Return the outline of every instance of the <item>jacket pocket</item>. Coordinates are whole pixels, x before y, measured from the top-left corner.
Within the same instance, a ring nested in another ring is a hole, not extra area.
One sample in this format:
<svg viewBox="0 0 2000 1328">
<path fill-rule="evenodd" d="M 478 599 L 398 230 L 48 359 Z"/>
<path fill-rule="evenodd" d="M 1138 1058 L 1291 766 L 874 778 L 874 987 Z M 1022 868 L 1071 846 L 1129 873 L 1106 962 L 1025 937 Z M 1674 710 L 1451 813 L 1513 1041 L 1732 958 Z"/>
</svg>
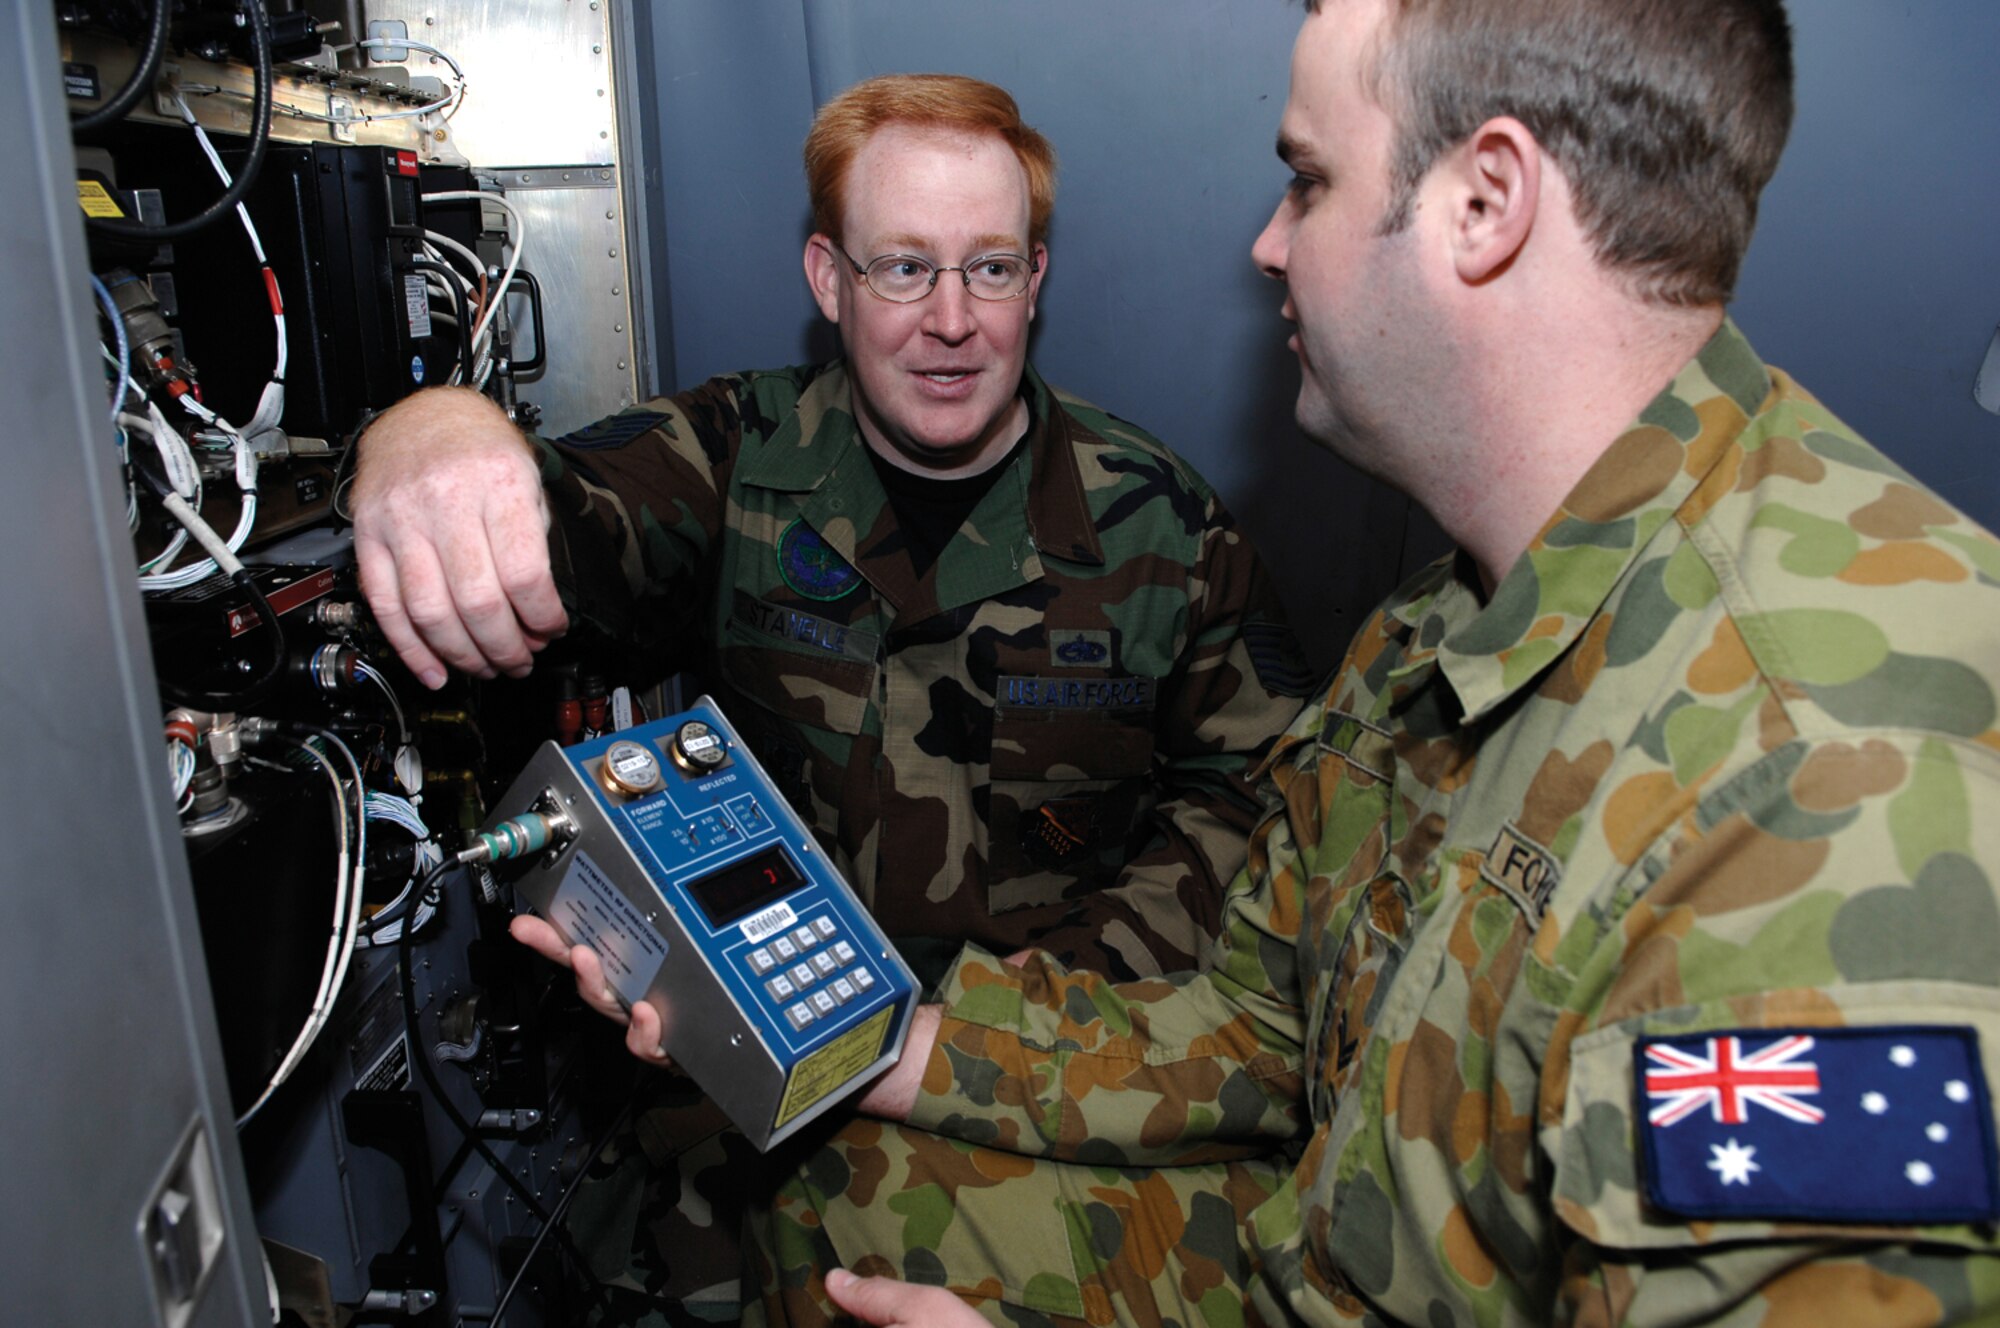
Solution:
<svg viewBox="0 0 2000 1328">
<path fill-rule="evenodd" d="M 1138 845 L 1133 842 L 1157 798 L 1151 782 L 1154 746 L 1150 709 L 1024 709 L 1002 705 L 995 717 L 990 757 L 988 817 L 989 911 L 995 914 L 1074 897 L 1108 885 Z"/>
</svg>

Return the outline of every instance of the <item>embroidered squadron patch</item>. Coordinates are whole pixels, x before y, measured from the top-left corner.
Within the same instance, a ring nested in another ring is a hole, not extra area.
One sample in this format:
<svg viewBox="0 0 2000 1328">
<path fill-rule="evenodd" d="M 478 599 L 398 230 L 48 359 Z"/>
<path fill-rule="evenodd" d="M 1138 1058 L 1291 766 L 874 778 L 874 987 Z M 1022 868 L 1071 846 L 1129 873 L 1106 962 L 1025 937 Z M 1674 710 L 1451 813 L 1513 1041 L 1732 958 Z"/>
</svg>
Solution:
<svg viewBox="0 0 2000 1328">
<path fill-rule="evenodd" d="M 779 539 L 776 555 L 780 573 L 787 585 L 802 596 L 820 601 L 840 599 L 857 587 L 861 578 L 857 570 L 800 518 L 788 525 Z"/>
<path fill-rule="evenodd" d="M 1058 667 L 1101 667 L 1110 663 L 1112 652 L 1112 633 L 1107 630 L 1065 630 L 1050 632 L 1051 665 Z"/>
</svg>

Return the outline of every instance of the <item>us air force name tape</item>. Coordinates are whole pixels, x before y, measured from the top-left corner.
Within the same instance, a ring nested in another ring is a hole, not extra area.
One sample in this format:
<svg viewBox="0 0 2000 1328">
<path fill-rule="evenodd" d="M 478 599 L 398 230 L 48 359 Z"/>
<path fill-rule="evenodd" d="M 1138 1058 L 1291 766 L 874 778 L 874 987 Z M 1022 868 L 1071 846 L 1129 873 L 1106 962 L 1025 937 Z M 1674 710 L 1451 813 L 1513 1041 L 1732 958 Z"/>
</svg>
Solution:
<svg viewBox="0 0 2000 1328">
<path fill-rule="evenodd" d="M 996 679 L 996 702 L 1003 707 L 1037 710 L 1096 711 L 1128 710 L 1149 711 L 1154 708 L 1156 680 L 1145 677 L 1129 677 L 1094 679 L 1074 679 L 1003 675 Z"/>
</svg>

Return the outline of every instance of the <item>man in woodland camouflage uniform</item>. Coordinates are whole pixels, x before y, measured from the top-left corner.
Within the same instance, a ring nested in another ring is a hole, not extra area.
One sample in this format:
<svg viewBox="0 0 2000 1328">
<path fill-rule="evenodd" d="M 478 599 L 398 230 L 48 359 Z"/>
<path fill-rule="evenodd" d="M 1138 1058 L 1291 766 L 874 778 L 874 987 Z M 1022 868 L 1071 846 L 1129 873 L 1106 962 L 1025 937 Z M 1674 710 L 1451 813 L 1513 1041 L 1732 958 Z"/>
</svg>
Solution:
<svg viewBox="0 0 2000 1328">
<path fill-rule="evenodd" d="M 632 635 L 650 659 L 700 665 L 727 712 L 921 975 L 939 976 L 965 940 L 1004 952 L 1032 944 L 1098 970 L 1134 977 L 1194 967 L 1205 953 L 1257 811 L 1249 772 L 1293 716 L 1311 681 L 1256 555 L 1206 482 L 1143 430 L 1049 387 L 1026 362 L 1027 333 L 1047 266 L 1054 155 L 1001 89 L 963 77 L 903 76 L 860 83 L 824 107 L 805 146 L 816 228 L 805 249 L 806 278 L 847 353 L 831 365 L 723 377 L 539 446 L 540 485 L 519 437 L 488 401 L 468 391 L 425 391 L 384 415 L 366 437 L 354 509 L 363 580 L 378 619 L 413 671 L 435 685 L 446 662 L 477 673 L 525 671 L 534 649 L 566 623 L 550 574 L 581 587 L 585 617 L 602 580 L 583 569 L 618 567 L 638 606 Z M 726 1318 L 733 1311 L 734 1217 L 756 1155 L 735 1136 L 715 1142 L 645 1214 L 602 1219 L 650 1224 L 675 1273 L 647 1288 Z M 693 1094 L 639 1127 L 657 1161 L 718 1128 L 714 1110 Z M 640 1008 L 631 1041 L 649 1059 L 660 1060 L 653 1011 Z M 553 933 L 527 919 L 516 933 L 563 959 Z"/>
<path fill-rule="evenodd" d="M 1424 502 L 1460 547 L 1386 601 L 1266 765 L 1278 804 L 1256 831 L 1209 971 L 1119 984 L 1037 957 L 1018 967 L 969 950 L 865 1110 L 785 1188 L 766 1229 L 764 1318 L 819 1323 L 835 1302 L 871 1322 L 1585 1324 L 1923 1324 L 2000 1317 L 1993 1081 L 2000 1062 L 2000 891 L 2000 543 L 1911 479 L 1753 349 L 1722 311 L 1791 118 L 1789 28 L 1779 0 L 1319 0 L 1300 30 L 1278 148 L 1295 177 L 1253 256 L 1288 288 L 1306 430 Z"/>
</svg>

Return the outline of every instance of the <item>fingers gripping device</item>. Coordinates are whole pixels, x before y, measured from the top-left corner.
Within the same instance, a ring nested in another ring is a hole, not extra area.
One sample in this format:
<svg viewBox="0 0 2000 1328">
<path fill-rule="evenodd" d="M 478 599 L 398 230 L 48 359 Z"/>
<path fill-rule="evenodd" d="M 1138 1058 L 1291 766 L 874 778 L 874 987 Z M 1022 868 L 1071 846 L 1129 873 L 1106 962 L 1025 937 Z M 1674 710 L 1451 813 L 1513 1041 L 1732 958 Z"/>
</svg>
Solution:
<svg viewBox="0 0 2000 1328">
<path fill-rule="evenodd" d="M 589 945 L 602 960 L 607 981 L 626 1007 L 650 1000 L 661 1013 L 664 1047 L 760 1150 L 778 1143 L 895 1062 L 916 1001 L 916 981 L 864 907 L 710 699 L 702 696 L 689 711 L 572 746 L 545 743 L 499 803 L 473 849 L 505 865 L 517 892 L 570 943 Z"/>
</svg>

